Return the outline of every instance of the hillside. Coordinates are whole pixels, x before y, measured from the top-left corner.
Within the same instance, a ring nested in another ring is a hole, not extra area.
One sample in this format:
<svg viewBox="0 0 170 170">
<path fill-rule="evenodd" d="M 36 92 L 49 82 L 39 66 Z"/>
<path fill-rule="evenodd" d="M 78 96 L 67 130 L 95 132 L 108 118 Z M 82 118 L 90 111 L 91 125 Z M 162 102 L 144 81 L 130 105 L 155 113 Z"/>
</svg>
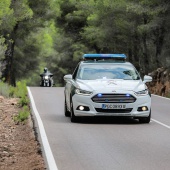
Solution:
<svg viewBox="0 0 170 170">
<path fill-rule="evenodd" d="M 152 82 L 148 84 L 148 86 L 150 90 L 151 93 L 154 94 L 166 97 L 170 97 L 170 69 L 166 68 L 165 68 L 161 67 L 163 68 L 158 68 L 158 69 L 148 74 L 151 76 L 152 76 L 153 80 Z"/>
</svg>

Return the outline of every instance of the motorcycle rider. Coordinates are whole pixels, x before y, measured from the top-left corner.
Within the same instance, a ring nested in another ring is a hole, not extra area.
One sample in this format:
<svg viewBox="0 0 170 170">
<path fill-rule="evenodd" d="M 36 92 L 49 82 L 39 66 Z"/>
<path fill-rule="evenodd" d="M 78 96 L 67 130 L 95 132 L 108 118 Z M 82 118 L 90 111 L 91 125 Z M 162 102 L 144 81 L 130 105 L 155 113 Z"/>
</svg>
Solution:
<svg viewBox="0 0 170 170">
<path fill-rule="evenodd" d="M 49 71 L 48 70 L 45 66 L 44 71 L 41 75 L 40 73 L 41 80 L 42 79 L 40 83 L 40 86 L 43 86 L 43 81 L 42 81 L 44 76 L 49 76 L 50 78 L 51 85 L 52 87 L 54 83 L 53 82 L 53 74 Z"/>
</svg>

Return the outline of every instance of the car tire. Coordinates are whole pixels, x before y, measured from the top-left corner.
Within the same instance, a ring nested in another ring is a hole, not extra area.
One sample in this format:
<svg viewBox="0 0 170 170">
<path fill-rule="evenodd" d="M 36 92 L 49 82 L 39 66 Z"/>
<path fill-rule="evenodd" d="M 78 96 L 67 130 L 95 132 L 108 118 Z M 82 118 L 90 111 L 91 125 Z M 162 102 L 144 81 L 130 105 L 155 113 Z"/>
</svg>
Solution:
<svg viewBox="0 0 170 170">
<path fill-rule="evenodd" d="M 145 117 L 139 118 L 139 122 L 142 123 L 149 123 L 151 119 L 151 110 L 150 113 L 148 117 Z"/>
<path fill-rule="evenodd" d="M 65 115 L 66 117 L 70 117 L 70 113 L 67 108 L 66 101 L 65 102 L 64 109 Z"/>
<path fill-rule="evenodd" d="M 74 114 L 73 104 L 72 99 L 70 103 L 71 109 L 71 115 L 70 113 L 71 122 L 77 122 L 77 118 Z"/>
</svg>

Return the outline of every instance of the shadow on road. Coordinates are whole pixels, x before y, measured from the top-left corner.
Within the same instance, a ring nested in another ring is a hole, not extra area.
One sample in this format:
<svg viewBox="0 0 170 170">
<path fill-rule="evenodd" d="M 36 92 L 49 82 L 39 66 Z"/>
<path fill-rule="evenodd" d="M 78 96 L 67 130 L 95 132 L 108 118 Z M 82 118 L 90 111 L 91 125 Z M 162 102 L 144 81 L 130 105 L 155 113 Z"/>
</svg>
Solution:
<svg viewBox="0 0 170 170">
<path fill-rule="evenodd" d="M 135 119 L 127 117 L 122 117 L 106 116 L 100 116 L 96 117 L 88 116 L 90 117 L 83 116 L 85 117 L 78 117 L 77 121 L 74 123 L 79 124 L 114 124 L 131 125 L 140 124 L 138 120 L 139 119 Z M 48 120 L 53 121 L 51 122 L 62 123 L 71 123 L 70 117 L 65 117 L 64 115 L 58 114 L 59 115 L 54 114 L 49 117 L 48 115 Z"/>
<path fill-rule="evenodd" d="M 139 122 L 136 118 L 136 120 L 132 118 L 122 117 L 105 117 L 99 116 L 101 117 L 80 117 L 77 121 L 76 123 L 89 124 L 123 124 L 127 125 L 128 124 L 130 125 L 135 124 L 139 124 Z"/>
</svg>

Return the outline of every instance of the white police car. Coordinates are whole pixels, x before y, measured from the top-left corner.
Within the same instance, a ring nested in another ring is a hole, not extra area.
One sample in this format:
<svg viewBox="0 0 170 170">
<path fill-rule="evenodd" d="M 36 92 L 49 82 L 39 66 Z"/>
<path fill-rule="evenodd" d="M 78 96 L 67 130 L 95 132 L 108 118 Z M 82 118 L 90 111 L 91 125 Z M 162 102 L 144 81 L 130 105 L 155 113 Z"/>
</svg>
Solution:
<svg viewBox="0 0 170 170">
<path fill-rule="evenodd" d="M 79 63 L 75 70 L 73 74 L 65 75 L 64 79 L 66 83 L 64 94 L 65 94 L 65 116 L 70 116 L 72 122 L 77 121 L 77 118 L 81 116 L 125 116 L 132 117 L 139 120 L 142 123 L 149 123 L 151 116 L 151 97 L 148 91 L 148 87 L 144 83 L 152 81 L 152 77 L 148 76 L 144 76 L 144 80 L 142 81 L 139 74 L 135 68 L 131 63 L 125 61 L 127 56 L 123 54 L 85 54 L 83 57 L 84 60 Z"/>
</svg>

